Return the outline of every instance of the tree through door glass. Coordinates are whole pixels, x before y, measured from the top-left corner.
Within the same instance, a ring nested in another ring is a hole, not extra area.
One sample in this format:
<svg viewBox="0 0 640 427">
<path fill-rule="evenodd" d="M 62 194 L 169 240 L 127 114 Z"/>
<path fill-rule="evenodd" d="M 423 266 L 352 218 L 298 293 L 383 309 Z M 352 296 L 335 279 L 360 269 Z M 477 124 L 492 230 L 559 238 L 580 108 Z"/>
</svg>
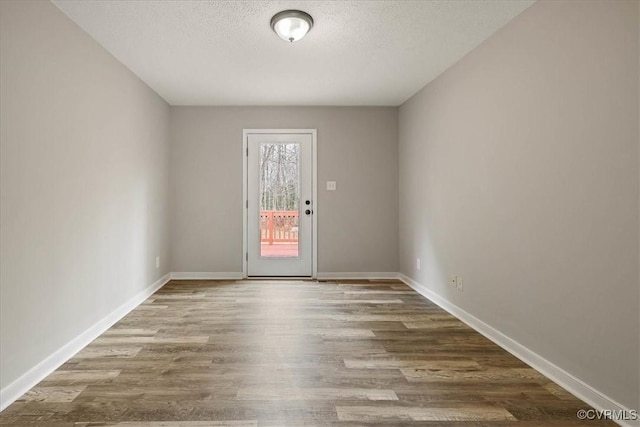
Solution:
<svg viewBox="0 0 640 427">
<path fill-rule="evenodd" d="M 260 147 L 260 220 L 260 256 L 270 258 L 299 258 L 299 234 L 300 178 L 299 170 L 300 148 L 299 143 L 262 143 Z"/>
</svg>

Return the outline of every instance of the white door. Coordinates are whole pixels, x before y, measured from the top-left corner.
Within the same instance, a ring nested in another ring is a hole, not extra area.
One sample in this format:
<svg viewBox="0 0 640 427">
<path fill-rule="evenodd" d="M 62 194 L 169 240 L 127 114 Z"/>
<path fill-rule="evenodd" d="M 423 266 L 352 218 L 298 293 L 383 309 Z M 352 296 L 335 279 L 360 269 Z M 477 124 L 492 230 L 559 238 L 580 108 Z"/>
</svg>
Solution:
<svg viewBox="0 0 640 427">
<path fill-rule="evenodd" d="M 247 140 L 247 276 L 312 276 L 313 268 L 313 216 L 314 205 L 312 185 L 313 149 L 313 133 L 247 133 Z"/>
</svg>

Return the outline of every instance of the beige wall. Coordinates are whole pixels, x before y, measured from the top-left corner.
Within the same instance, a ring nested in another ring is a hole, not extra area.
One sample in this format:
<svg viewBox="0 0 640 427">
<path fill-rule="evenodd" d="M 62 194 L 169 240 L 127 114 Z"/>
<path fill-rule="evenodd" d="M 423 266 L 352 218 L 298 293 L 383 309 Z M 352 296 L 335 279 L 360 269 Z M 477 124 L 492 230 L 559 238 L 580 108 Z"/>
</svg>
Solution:
<svg viewBox="0 0 640 427">
<path fill-rule="evenodd" d="M 0 388 L 5 387 L 163 275 L 168 272 L 168 105 L 49 2 L 39 1 L 0 1 L 0 142 L 1 161 L 0 190 L 0 342 Z M 161 255 L 161 269 L 155 269 L 155 255 Z"/>
<path fill-rule="evenodd" d="M 242 128 L 313 128 L 318 130 L 318 272 L 397 272 L 397 198 L 398 178 L 397 145 L 397 108 L 287 107 L 171 107 L 171 196 L 172 200 L 171 233 L 171 265 L 174 272 L 242 272 Z M 337 180 L 337 191 L 326 192 L 326 180 Z"/>
<path fill-rule="evenodd" d="M 638 191 L 638 2 L 539 1 L 403 105 L 399 115 L 400 211 L 400 271 L 629 408 L 635 408 L 639 398 Z M 464 278 L 463 294 L 446 285 L 449 276 L 456 274 Z M 417 257 L 422 258 L 423 270 L 414 269 Z"/>
</svg>

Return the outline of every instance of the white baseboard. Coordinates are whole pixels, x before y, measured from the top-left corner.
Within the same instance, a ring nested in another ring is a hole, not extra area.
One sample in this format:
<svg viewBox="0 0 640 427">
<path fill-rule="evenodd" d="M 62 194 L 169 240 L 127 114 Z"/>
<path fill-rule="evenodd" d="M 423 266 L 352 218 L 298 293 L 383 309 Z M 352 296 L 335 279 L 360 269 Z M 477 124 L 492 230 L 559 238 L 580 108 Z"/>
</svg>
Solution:
<svg viewBox="0 0 640 427">
<path fill-rule="evenodd" d="M 355 279 L 369 280 L 382 279 L 398 279 L 398 273 L 394 272 L 322 272 L 317 273 L 317 280 Z M 171 280 L 242 280 L 244 277 L 242 272 L 171 272 Z"/>
<path fill-rule="evenodd" d="M 145 289 L 141 291 L 90 327 L 78 336 L 63 346 L 13 382 L 0 391 L 0 412 L 29 390 L 99 336 L 164 285 L 171 279 L 168 273 Z"/>
<path fill-rule="evenodd" d="M 397 279 L 398 279 L 398 273 L 394 272 L 317 272 L 317 280 L 339 280 L 343 279 L 364 280 Z"/>
<path fill-rule="evenodd" d="M 318 274 L 318 280 L 355 279 L 399 279 L 430 300 L 465 323 L 484 336 L 546 376 L 596 409 L 630 413 L 630 409 L 625 407 L 536 353 L 509 337 L 405 275 L 400 273 L 378 272 L 371 273 L 361 272 L 328 272 Z M 203 273 L 193 272 L 173 272 L 164 276 L 123 304 L 16 380 L 0 391 L 0 412 L 8 406 L 127 314 L 170 280 L 239 280 L 243 278 L 242 272 Z M 626 427 L 639 427 L 638 421 L 615 421 L 620 425 Z"/>
<path fill-rule="evenodd" d="M 170 276 L 172 280 L 240 280 L 244 277 L 242 272 L 171 272 Z"/>
<path fill-rule="evenodd" d="M 326 272 L 317 274 L 317 280 L 355 279 L 370 280 L 379 279 L 398 279 L 398 273 L 394 272 Z M 244 277 L 242 272 L 171 272 L 171 280 L 242 280 Z M 292 281 L 300 278 L 292 277 Z"/>
<path fill-rule="evenodd" d="M 526 363 L 597 410 L 602 411 L 606 410 L 630 414 L 631 410 L 602 393 L 523 345 L 509 337 L 447 300 L 430 290 L 425 286 L 415 281 L 406 275 L 399 273 L 396 277 L 433 302 L 499 346 Z M 631 421 L 625 421 L 613 420 L 623 427 L 635 427 L 640 426 L 639 420 Z"/>
</svg>

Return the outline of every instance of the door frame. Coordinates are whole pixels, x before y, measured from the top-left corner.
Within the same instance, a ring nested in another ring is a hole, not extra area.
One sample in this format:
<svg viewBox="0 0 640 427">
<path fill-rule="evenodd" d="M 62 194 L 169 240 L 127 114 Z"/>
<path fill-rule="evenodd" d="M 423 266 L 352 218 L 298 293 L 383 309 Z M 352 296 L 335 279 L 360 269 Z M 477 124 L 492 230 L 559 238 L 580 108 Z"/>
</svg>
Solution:
<svg viewBox="0 0 640 427">
<path fill-rule="evenodd" d="M 312 196 L 313 202 L 312 229 L 311 233 L 312 237 L 312 278 L 317 278 L 317 250 L 318 246 L 317 229 L 317 221 L 319 208 L 318 204 L 317 189 L 317 129 L 243 129 L 243 147 L 242 151 L 243 161 L 243 196 L 242 200 L 243 208 L 243 250 L 242 254 L 243 274 L 243 278 L 248 278 L 248 138 L 250 134 L 310 134 L 312 143 L 312 174 Z"/>
</svg>

